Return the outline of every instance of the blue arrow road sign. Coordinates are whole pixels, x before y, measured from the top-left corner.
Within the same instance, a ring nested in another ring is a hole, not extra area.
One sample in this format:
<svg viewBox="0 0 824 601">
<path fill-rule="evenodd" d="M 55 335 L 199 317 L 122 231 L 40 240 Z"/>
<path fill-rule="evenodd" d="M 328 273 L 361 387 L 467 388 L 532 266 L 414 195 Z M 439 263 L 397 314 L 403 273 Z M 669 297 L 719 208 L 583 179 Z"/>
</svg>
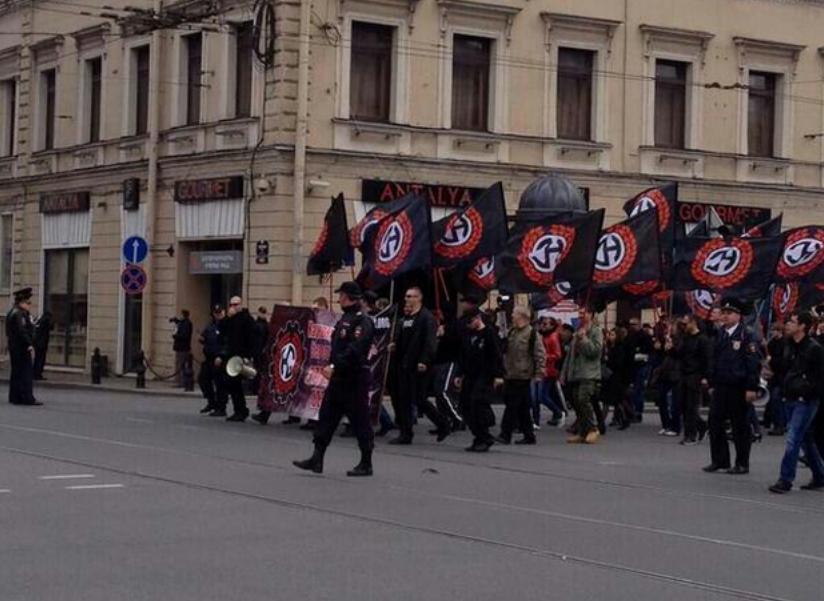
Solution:
<svg viewBox="0 0 824 601">
<path fill-rule="evenodd" d="M 127 263 L 136 264 L 143 262 L 146 258 L 148 253 L 148 244 L 144 238 L 137 236 L 132 236 L 125 240 L 122 248 L 123 256 Z"/>
</svg>

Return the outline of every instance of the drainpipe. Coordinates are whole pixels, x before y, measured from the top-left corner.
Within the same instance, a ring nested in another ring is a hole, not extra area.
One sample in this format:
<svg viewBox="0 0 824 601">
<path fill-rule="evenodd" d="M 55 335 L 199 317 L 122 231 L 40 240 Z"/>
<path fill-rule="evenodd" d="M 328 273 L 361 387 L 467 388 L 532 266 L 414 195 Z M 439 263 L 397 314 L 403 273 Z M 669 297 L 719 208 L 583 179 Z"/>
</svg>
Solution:
<svg viewBox="0 0 824 601">
<path fill-rule="evenodd" d="M 311 0 L 301 0 L 299 30 L 297 111 L 295 141 L 293 183 L 293 257 L 291 290 L 293 305 L 302 305 L 304 261 L 302 253 L 304 238 L 304 213 L 308 100 L 309 70 L 309 35 L 311 8 Z"/>
<path fill-rule="evenodd" d="M 158 160 L 160 101 L 160 88 L 161 49 L 162 37 L 160 28 L 152 31 L 150 56 L 149 108 L 148 121 L 149 139 L 147 189 L 144 218 L 145 222 L 145 238 L 150 249 L 154 248 L 156 220 L 156 206 L 158 186 Z M 148 358 L 152 359 L 154 309 L 153 304 L 153 272 L 154 260 L 150 251 L 144 266 L 147 276 L 147 283 L 143 293 L 141 329 L 141 347 Z M 160 15 L 162 8 L 162 0 L 154 0 L 154 14 Z"/>
</svg>

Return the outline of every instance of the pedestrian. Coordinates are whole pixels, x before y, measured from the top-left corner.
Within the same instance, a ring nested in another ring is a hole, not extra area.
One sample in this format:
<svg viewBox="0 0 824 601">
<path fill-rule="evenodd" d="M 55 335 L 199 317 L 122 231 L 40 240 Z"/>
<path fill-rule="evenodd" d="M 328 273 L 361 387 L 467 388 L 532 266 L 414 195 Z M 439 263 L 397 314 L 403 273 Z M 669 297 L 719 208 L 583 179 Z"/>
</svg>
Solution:
<svg viewBox="0 0 824 601">
<path fill-rule="evenodd" d="M 561 340 L 561 324 L 555 317 L 543 317 L 539 329 L 544 347 L 545 363 L 543 378 L 532 400 L 532 415 L 535 426 L 540 426 L 540 405 L 546 406 L 552 413 L 551 418 L 547 421 L 547 425 L 564 428 L 566 420 L 566 410 L 558 380 L 563 357 L 563 346 Z"/>
<path fill-rule="evenodd" d="M 803 446 L 807 463 L 812 472 L 812 480 L 801 488 L 805 490 L 824 490 L 824 463 L 813 438 L 812 426 L 820 405 L 824 388 L 824 350 L 810 335 L 814 321 L 812 314 L 806 311 L 790 313 L 785 324 L 786 340 L 784 359 L 786 370 L 783 386 L 787 428 L 784 457 L 781 462 L 779 480 L 768 489 L 772 492 L 782 494 L 790 491 L 795 479 L 799 453 Z"/>
<path fill-rule="evenodd" d="M 680 322 L 673 323 L 663 320 L 657 324 L 656 335 L 653 346 L 657 358 L 653 360 L 656 366 L 651 377 L 655 386 L 651 386 L 658 409 L 662 428 L 658 431 L 659 435 L 670 437 L 678 437 L 681 433 L 681 410 L 678 404 L 680 399 L 676 395 L 676 384 L 680 377 L 680 361 L 673 351 L 682 334 Z"/>
<path fill-rule="evenodd" d="M 734 475 L 748 474 L 749 470 L 749 460 L 752 441 L 748 416 L 749 404 L 755 401 L 760 379 L 760 358 L 751 334 L 741 322 L 744 305 L 739 299 L 730 298 L 723 301 L 720 308 L 723 327 L 717 336 L 713 354 L 712 374 L 710 379 L 711 395 L 709 422 L 709 431 L 711 451 L 711 463 L 703 468 L 705 472 L 713 473 L 722 470 Z M 735 464 L 731 468 L 729 447 L 726 435 L 725 424 L 727 420 L 731 422 L 736 453 Z"/>
<path fill-rule="evenodd" d="M 520 305 L 513 308 L 512 324 L 507 337 L 504 359 L 504 394 L 505 410 L 502 417 L 500 433 L 496 440 L 507 445 L 511 443 L 513 430 L 519 429 L 523 437 L 515 443 L 534 445 L 536 441 L 530 409 L 531 401 L 531 382 L 541 382 L 545 369 L 545 354 L 543 342 L 536 329 L 530 324 L 531 318 L 530 311 L 527 307 Z"/>
<path fill-rule="evenodd" d="M 629 398 L 629 393 L 634 371 L 634 359 L 628 338 L 628 332 L 626 328 L 618 326 L 608 335 L 605 353 L 609 379 L 602 383 L 606 405 L 613 405 L 613 421 L 620 431 L 629 428 L 634 419 L 634 407 Z"/>
<path fill-rule="evenodd" d="M 35 380 L 45 380 L 43 373 L 47 355 L 50 338 L 50 334 L 53 327 L 53 318 L 51 312 L 45 311 L 37 321 L 34 332 L 33 344 L 35 351 L 33 378 Z"/>
<path fill-rule="evenodd" d="M 393 398 L 395 413 L 395 420 L 400 432 L 398 437 L 390 441 L 390 444 L 411 445 L 414 435 L 413 424 L 417 411 L 426 416 L 437 427 L 437 441 L 441 443 L 451 432 L 449 420 L 427 398 L 429 378 L 437 347 L 437 323 L 431 312 L 423 306 L 423 293 L 419 287 L 411 287 L 406 291 L 404 311 L 396 330 L 396 336 L 393 345 L 393 366 L 395 370 L 395 394 Z"/>
<path fill-rule="evenodd" d="M 251 390 L 254 395 L 258 395 L 262 375 L 267 371 L 269 364 L 268 348 L 270 332 L 269 318 L 267 309 L 263 306 L 259 306 L 255 320 L 255 352 L 254 361 L 257 374 L 252 381 Z"/>
<path fill-rule="evenodd" d="M 652 367 L 650 361 L 653 350 L 653 341 L 648 329 L 642 329 L 639 318 L 631 318 L 628 323 L 628 345 L 633 358 L 631 398 L 633 403 L 635 422 L 641 422 L 643 417 L 645 394 L 647 383 Z"/>
<path fill-rule="evenodd" d="M 579 323 L 571 342 L 562 372 L 562 382 L 571 384 L 572 403 L 576 413 L 575 432 L 567 439 L 567 443 L 579 443 L 594 444 L 601 435 L 595 423 L 593 401 L 599 394 L 602 367 L 601 360 L 603 345 L 603 334 L 590 308 L 580 308 L 579 313 Z"/>
<path fill-rule="evenodd" d="M 188 356 L 191 352 L 191 343 L 193 332 L 193 325 L 190 319 L 190 314 L 188 310 L 184 309 L 180 311 L 180 317 L 174 317 L 169 320 L 175 324 L 175 331 L 173 335 L 173 350 L 175 354 L 175 367 L 176 381 L 178 386 L 183 386 L 183 368 Z"/>
<path fill-rule="evenodd" d="M 238 356 L 246 363 L 252 363 L 254 358 L 255 344 L 255 322 L 248 310 L 242 306 L 244 302 L 240 296 L 235 296 L 230 299 L 227 315 L 222 325 L 225 331 L 226 361 Z M 246 403 L 242 376 L 230 376 L 226 374 L 225 382 L 227 391 L 232 400 L 233 414 L 226 419 L 231 422 L 243 422 L 250 415 Z M 222 367 L 222 360 L 218 360 L 217 366 Z"/>
<path fill-rule="evenodd" d="M 785 409 L 783 401 L 782 387 L 786 372 L 784 364 L 785 337 L 784 332 L 785 325 L 777 320 L 771 327 L 771 335 L 767 344 L 768 366 L 770 375 L 767 381 L 769 389 L 769 400 L 765 408 L 764 425 L 770 428 L 767 432 L 768 436 L 784 436 L 786 429 L 786 422 Z"/>
<path fill-rule="evenodd" d="M 212 307 L 210 324 L 202 331 L 199 341 L 202 345 L 204 360 L 199 371 L 198 384 L 207 403 L 199 412 L 203 414 L 208 413 L 210 417 L 225 417 L 228 398 L 225 383 L 226 376 L 222 364 L 225 359 L 225 340 L 222 329 L 222 323 L 225 318 L 225 310 L 219 303 Z"/>
<path fill-rule="evenodd" d="M 30 313 L 31 306 L 32 288 L 27 287 L 14 292 L 14 305 L 6 315 L 5 326 L 10 363 L 9 398 L 10 403 L 16 405 L 38 406 L 43 404 L 36 400 L 33 393 L 33 365 L 35 350 L 33 345 L 34 329 Z"/>
<path fill-rule="evenodd" d="M 491 399 L 496 384 L 501 384 L 504 371 L 496 327 L 487 324 L 480 309 L 476 307 L 468 310 L 465 315 L 467 322 L 466 335 L 462 337 L 458 363 L 457 377 L 455 383 L 460 392 L 460 403 L 464 419 L 473 435 L 473 443 L 465 450 L 471 452 L 487 452 L 494 443 L 494 439 L 488 430 L 494 425 L 495 417 L 491 407 Z"/>
<path fill-rule="evenodd" d="M 362 297 L 360 286 L 354 282 L 344 282 L 337 291 L 343 315 L 336 325 L 333 333 L 329 365 L 323 368 L 323 374 L 329 381 L 321 406 L 314 436 L 314 453 L 309 459 L 292 462 L 297 468 L 322 474 L 324 455 L 343 416 L 347 417 L 355 432 L 361 454 L 360 462 L 346 475 L 356 477 L 372 475 L 373 432 L 370 423 L 368 403 L 368 356 L 374 335 L 373 322 L 362 310 L 360 301 Z"/>
<path fill-rule="evenodd" d="M 674 345 L 673 353 L 680 364 L 679 376 L 675 385 L 674 394 L 678 400 L 677 404 L 683 412 L 684 436 L 680 444 L 688 446 L 695 445 L 703 439 L 707 431 L 707 424 L 700 416 L 700 409 L 703 392 L 707 389 L 712 371 L 712 345 L 710 340 L 701 330 L 699 320 L 693 313 L 681 318 L 683 333 Z"/>
</svg>

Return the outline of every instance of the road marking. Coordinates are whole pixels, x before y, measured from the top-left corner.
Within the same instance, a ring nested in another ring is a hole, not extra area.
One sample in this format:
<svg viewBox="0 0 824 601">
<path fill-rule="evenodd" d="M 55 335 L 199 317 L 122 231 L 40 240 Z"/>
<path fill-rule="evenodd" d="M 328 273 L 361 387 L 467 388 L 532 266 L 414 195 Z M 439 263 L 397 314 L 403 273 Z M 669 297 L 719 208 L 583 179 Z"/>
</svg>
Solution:
<svg viewBox="0 0 824 601">
<path fill-rule="evenodd" d="M 103 489 L 107 489 L 122 488 L 125 486 L 122 484 L 101 484 L 97 485 L 81 485 L 67 486 L 65 490 L 84 490 Z"/>
<path fill-rule="evenodd" d="M 66 474 L 64 475 L 55 475 L 41 476 L 37 479 L 44 480 L 58 480 L 81 479 L 88 479 L 96 477 L 92 474 Z"/>
<path fill-rule="evenodd" d="M 7 493 L 11 493 L 11 490 L 9 489 L 0 489 L 0 494 Z"/>
<path fill-rule="evenodd" d="M 149 419 L 137 418 L 127 417 L 126 420 L 127 421 L 138 423 L 154 423 L 153 421 Z"/>
</svg>

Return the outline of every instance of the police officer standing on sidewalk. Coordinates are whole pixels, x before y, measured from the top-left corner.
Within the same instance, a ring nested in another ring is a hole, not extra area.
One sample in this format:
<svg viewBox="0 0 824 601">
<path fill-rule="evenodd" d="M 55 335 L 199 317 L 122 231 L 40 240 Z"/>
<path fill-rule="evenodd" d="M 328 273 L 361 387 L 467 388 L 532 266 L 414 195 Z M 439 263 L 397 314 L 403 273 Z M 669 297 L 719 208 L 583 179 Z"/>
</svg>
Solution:
<svg viewBox="0 0 824 601">
<path fill-rule="evenodd" d="M 713 365 L 710 381 L 712 399 L 710 404 L 709 429 L 711 452 L 711 463 L 702 469 L 706 472 L 712 473 L 723 469 L 734 475 L 748 474 L 749 470 L 749 458 L 752 441 L 748 418 L 749 404 L 755 401 L 760 379 L 760 357 L 752 336 L 741 322 L 744 304 L 736 299 L 726 299 L 721 306 L 722 325 L 715 342 Z M 731 421 L 736 454 L 735 465 L 731 468 L 729 448 L 725 430 L 726 419 Z"/>
<path fill-rule="evenodd" d="M 373 475 L 372 456 L 374 437 L 369 417 L 368 396 L 369 370 L 368 357 L 374 335 L 374 326 L 371 318 L 362 311 L 361 304 L 362 292 L 357 282 L 344 282 L 337 291 L 343 315 L 336 325 L 332 335 L 332 346 L 330 354 L 330 364 L 323 369 L 323 374 L 329 381 L 320 410 L 314 434 L 314 453 L 309 459 L 292 462 L 297 468 L 322 474 L 325 452 L 343 416 L 347 417 L 354 430 L 361 453 L 361 460 L 357 466 L 347 472 L 347 476 L 358 477 Z"/>
<path fill-rule="evenodd" d="M 34 398 L 33 391 L 33 374 L 34 348 L 33 344 L 34 328 L 30 313 L 32 289 L 28 287 L 14 292 L 15 306 L 7 313 L 5 324 L 8 348 L 10 357 L 11 369 L 9 387 L 9 403 L 16 405 L 23 405 L 34 406 L 43 404 Z"/>
</svg>

